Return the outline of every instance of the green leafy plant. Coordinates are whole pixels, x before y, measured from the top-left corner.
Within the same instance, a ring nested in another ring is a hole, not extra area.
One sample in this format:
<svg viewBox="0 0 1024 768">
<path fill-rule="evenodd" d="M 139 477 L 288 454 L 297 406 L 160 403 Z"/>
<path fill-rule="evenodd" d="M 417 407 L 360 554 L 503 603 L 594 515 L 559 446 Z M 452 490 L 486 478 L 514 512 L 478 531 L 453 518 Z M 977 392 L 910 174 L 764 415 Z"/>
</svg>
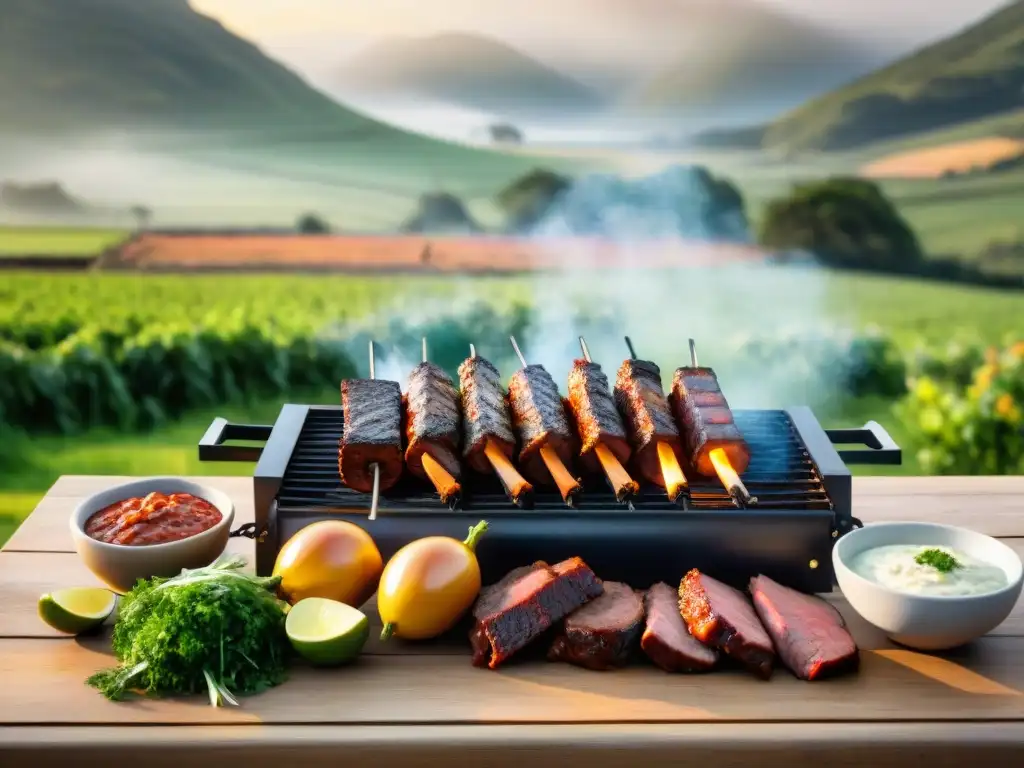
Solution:
<svg viewBox="0 0 1024 768">
<path fill-rule="evenodd" d="M 255 693 L 285 681 L 289 646 L 285 631 L 285 605 L 273 594 L 280 577 L 259 578 L 241 571 L 247 562 L 240 556 L 222 558 L 209 567 L 184 571 L 174 578 L 141 580 L 121 601 L 111 643 L 120 666 L 94 674 L 86 681 L 110 700 L 120 700 L 133 690 L 156 696 L 208 692 L 212 706 L 238 705 L 235 695 Z"/>
</svg>

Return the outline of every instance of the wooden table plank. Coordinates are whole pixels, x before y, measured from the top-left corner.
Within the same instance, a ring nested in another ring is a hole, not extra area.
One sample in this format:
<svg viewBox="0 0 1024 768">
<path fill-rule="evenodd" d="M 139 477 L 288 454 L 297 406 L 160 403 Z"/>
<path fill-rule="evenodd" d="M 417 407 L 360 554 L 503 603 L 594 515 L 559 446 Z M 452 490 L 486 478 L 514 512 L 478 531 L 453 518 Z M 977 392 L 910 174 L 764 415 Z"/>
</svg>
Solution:
<svg viewBox="0 0 1024 768">
<path fill-rule="evenodd" d="M 356 666 L 336 670 L 314 670 L 299 663 L 287 684 L 244 702 L 242 707 L 213 710 L 201 699 L 109 703 L 83 682 L 89 674 L 112 663 L 107 636 L 71 639 L 49 631 L 34 614 L 40 593 L 62 586 L 97 583 L 74 555 L 66 522 L 76 502 L 84 496 L 133 477 L 62 477 L 0 555 L 0 762 L 6 767 L 75 763 L 84 757 L 137 760 L 142 748 L 151 766 L 223 764 L 225 757 L 244 759 L 249 767 L 274 764 L 335 765 L 340 757 L 366 763 L 425 766 L 468 764 L 483 766 L 593 764 L 624 767 L 643 760 L 674 764 L 684 752 L 689 760 L 743 766 L 789 765 L 817 757 L 832 765 L 905 766 L 912 756 L 934 767 L 980 760 L 996 765 L 1024 763 L 1024 603 L 992 635 L 949 655 L 929 655 L 896 648 L 833 595 L 865 654 L 860 674 L 821 683 L 803 683 L 781 670 L 767 684 L 733 669 L 705 675 L 667 675 L 640 661 L 624 671 L 597 673 L 542 661 L 523 661 L 498 672 L 471 668 L 463 636 L 421 646 L 372 642 Z M 1024 478 L 857 478 L 854 482 L 854 513 L 866 523 L 918 519 L 962 525 L 1002 538 L 1024 555 Z M 251 478 L 193 478 L 227 491 L 237 504 L 237 525 L 252 520 Z M 252 541 L 234 540 L 232 550 L 252 554 Z M 372 603 L 364 608 L 377 621 Z"/>
<path fill-rule="evenodd" d="M 222 768 L 226 764 L 262 768 L 301 765 L 305 768 L 336 768 L 337 764 L 449 768 L 468 765 L 477 768 L 559 768 L 581 765 L 609 768 L 634 768 L 638 765 L 679 765 L 682 754 L 686 764 L 726 766 L 730 768 L 793 768 L 794 764 L 838 768 L 905 768 L 915 760 L 931 768 L 961 768 L 965 765 L 1020 766 L 1024 742 L 1024 723 L 898 723 L 762 724 L 758 723 L 522 725 L 382 726 L 272 726 L 248 725 L 187 727 L 17 727 L 0 730 L 0 763 L 7 768 L 138 763 L 142 754 L 147 768 Z M 39 747 L 45 737 L 45 752 Z"/>
<path fill-rule="evenodd" d="M 937 522 L 968 527 L 988 535 L 1003 537 L 1024 537 L 1024 477 L 1007 476 L 988 478 L 962 477 L 876 477 L 854 478 L 853 513 L 866 523 L 900 520 L 916 520 Z M 135 478 L 120 476 L 61 476 L 35 510 L 3 547 L 3 551 L 44 552 L 74 552 L 68 526 L 69 515 L 81 498 L 114 485 L 130 481 Z M 189 477 L 193 481 L 211 485 L 229 494 L 236 506 L 235 526 L 253 521 L 252 479 L 244 477 Z"/>
<path fill-rule="evenodd" d="M 753 721 L 762 722 L 951 721 L 1024 720 L 1024 659 L 1019 638 L 989 637 L 960 652 L 942 657 L 895 650 L 866 651 L 859 674 L 820 683 L 805 683 L 781 672 L 765 683 L 740 670 L 725 670 L 705 675 L 671 675 L 639 664 L 617 672 L 597 673 L 567 665 L 539 661 L 511 665 L 499 672 L 471 667 L 468 656 L 365 656 L 353 666 L 334 670 L 316 670 L 296 664 L 287 683 L 242 702 L 242 707 L 213 709 L 201 698 L 113 703 L 83 684 L 87 676 L 112 664 L 107 640 L 0 640 L 0 721 L 3 725 L 152 723 L 157 724 L 409 724 Z"/>
</svg>

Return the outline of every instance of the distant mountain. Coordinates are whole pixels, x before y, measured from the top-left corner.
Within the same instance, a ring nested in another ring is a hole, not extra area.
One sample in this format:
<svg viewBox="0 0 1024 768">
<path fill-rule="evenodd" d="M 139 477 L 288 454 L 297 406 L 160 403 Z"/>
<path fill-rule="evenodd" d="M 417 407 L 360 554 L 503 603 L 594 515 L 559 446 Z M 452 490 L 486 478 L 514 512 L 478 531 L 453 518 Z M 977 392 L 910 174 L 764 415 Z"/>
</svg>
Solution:
<svg viewBox="0 0 1024 768">
<path fill-rule="evenodd" d="M 360 53 L 346 63 L 335 78 L 338 89 L 388 99 L 412 99 L 443 102 L 515 116 L 524 113 L 577 111 L 594 109 L 601 104 L 598 95 L 580 83 L 502 42 L 485 36 L 461 33 L 445 33 L 421 38 L 385 40 Z"/>
<path fill-rule="evenodd" d="M 627 96 L 626 104 L 646 111 L 696 114 L 714 110 L 722 116 L 739 115 L 748 120 L 769 117 L 837 86 L 879 65 L 885 59 L 879 51 L 820 27 L 760 5 L 734 0 L 724 8 L 694 0 L 679 5 L 684 18 L 674 61 Z"/>
<path fill-rule="evenodd" d="M 76 129 L 147 126 L 176 127 L 218 124 L 270 126 L 313 125 L 372 130 L 376 124 L 338 105 L 289 70 L 263 54 L 257 47 L 230 33 L 217 22 L 192 10 L 186 0 L 0 0 L 0 130 Z"/>
<path fill-rule="evenodd" d="M 1017 0 L 962 32 L 920 50 L 849 85 L 815 99 L 767 126 L 735 132 L 717 131 L 701 138 L 701 144 L 760 146 L 788 150 L 843 150 L 914 133 L 929 131 L 1024 107 L 1024 0 Z"/>
</svg>

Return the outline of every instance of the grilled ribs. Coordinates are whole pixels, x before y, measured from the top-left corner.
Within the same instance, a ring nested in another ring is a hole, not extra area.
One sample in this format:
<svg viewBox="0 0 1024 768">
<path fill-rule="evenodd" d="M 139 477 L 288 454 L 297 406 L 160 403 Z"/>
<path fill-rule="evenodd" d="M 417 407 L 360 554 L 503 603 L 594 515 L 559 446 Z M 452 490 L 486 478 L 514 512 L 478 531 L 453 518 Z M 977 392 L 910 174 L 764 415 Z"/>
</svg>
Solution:
<svg viewBox="0 0 1024 768">
<path fill-rule="evenodd" d="M 540 562 L 513 570 L 498 582 L 482 589 L 472 609 L 475 624 L 470 633 L 473 665 L 495 669 L 515 653 L 540 636 L 557 622 L 603 592 L 603 583 L 580 558 L 571 558 L 553 566 Z"/>
<path fill-rule="evenodd" d="M 691 635 L 704 643 L 720 650 L 763 679 L 768 679 L 772 674 L 775 656 L 774 647 L 751 602 L 744 593 L 694 569 L 684 575 L 679 590 L 679 609 Z"/>
<path fill-rule="evenodd" d="M 651 587 L 645 595 L 646 627 L 641 638 L 642 649 L 655 665 L 668 672 L 698 672 L 708 670 L 715 666 L 719 655 L 714 649 L 703 644 L 692 636 L 681 616 L 677 590 L 665 583 L 659 582 Z"/>
<path fill-rule="evenodd" d="M 379 487 L 382 492 L 390 488 L 399 480 L 403 469 L 401 425 L 402 417 L 402 396 L 399 384 L 393 381 L 370 379 L 350 379 L 341 381 L 341 399 L 344 416 L 344 426 L 338 454 L 340 478 L 344 484 L 355 490 L 366 493 L 372 492 L 374 472 L 371 465 L 378 464 L 380 476 Z"/>
<path fill-rule="evenodd" d="M 608 379 L 599 365 L 585 360 L 576 359 L 568 377 L 568 397 L 569 407 L 581 441 L 580 452 L 584 466 L 590 471 L 598 471 L 600 466 L 593 452 L 599 443 L 605 445 L 622 465 L 627 463 L 632 452 L 626 437 L 625 427 L 611 392 Z"/>
<path fill-rule="evenodd" d="M 750 459 L 750 449 L 736 425 L 730 408 L 720 388 L 716 375 L 711 368 L 680 367 L 675 371 L 670 398 L 670 402 L 682 432 L 691 465 L 702 475 L 713 477 L 716 473 L 710 458 L 711 451 L 722 447 L 735 473 L 741 474 L 747 469 Z"/>
<path fill-rule="evenodd" d="M 484 474 L 492 469 L 484 452 L 488 439 L 502 451 L 510 460 L 514 457 L 516 443 L 508 404 L 505 397 L 498 370 L 490 361 L 478 356 L 467 358 L 458 369 L 460 385 L 464 437 L 463 454 L 468 464 L 475 470 Z"/>
<path fill-rule="evenodd" d="M 855 670 L 859 664 L 859 653 L 856 643 L 846 627 L 843 617 L 835 607 L 820 597 L 805 594 L 781 585 L 764 575 L 751 579 L 750 588 L 754 606 L 782 661 L 797 677 L 806 680 L 814 680 Z"/>
<path fill-rule="evenodd" d="M 644 626 L 644 606 L 642 598 L 627 584 L 605 581 L 603 593 L 569 615 L 548 652 L 548 658 L 553 661 L 563 661 L 593 670 L 604 671 L 626 666 L 636 646 Z"/>
<path fill-rule="evenodd" d="M 663 442 L 669 445 L 679 462 L 683 461 L 682 442 L 666 396 L 662 387 L 660 369 L 654 362 L 626 359 L 618 369 L 614 391 L 615 400 L 623 416 L 627 432 L 633 448 L 634 463 L 641 475 L 650 482 L 662 488 L 666 487 L 658 454 L 657 443 Z"/>
<path fill-rule="evenodd" d="M 423 467 L 423 454 L 427 452 L 456 480 L 461 476 L 461 469 L 458 455 L 460 440 L 460 420 L 459 395 L 450 377 L 439 366 L 425 361 L 417 365 L 409 375 L 408 390 L 405 399 L 405 431 L 407 443 L 405 458 L 409 471 L 418 477 L 425 478 L 426 474 Z"/>
<path fill-rule="evenodd" d="M 519 463 L 524 475 L 534 483 L 551 485 L 552 479 L 540 455 L 540 449 L 547 444 L 567 467 L 571 468 L 577 442 L 571 429 L 562 400 L 555 381 L 542 365 L 529 365 L 516 372 L 510 379 L 508 397 L 513 425 L 520 443 Z"/>
</svg>

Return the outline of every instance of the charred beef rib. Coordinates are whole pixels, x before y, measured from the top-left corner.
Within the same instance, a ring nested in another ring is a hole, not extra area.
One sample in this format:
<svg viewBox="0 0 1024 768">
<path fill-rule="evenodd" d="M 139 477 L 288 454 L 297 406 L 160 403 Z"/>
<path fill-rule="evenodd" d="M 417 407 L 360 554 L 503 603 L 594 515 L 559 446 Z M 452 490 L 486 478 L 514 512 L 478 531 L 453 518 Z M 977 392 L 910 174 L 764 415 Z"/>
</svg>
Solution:
<svg viewBox="0 0 1024 768">
<path fill-rule="evenodd" d="M 781 585 L 766 576 L 761 575 L 751 579 L 750 588 L 754 606 L 782 661 L 797 677 L 806 680 L 813 680 L 854 670 L 859 666 L 859 651 L 838 610 L 822 598 L 805 594 Z"/>
<path fill-rule="evenodd" d="M 771 677 L 775 656 L 774 647 L 749 598 L 741 591 L 693 569 L 683 577 L 679 590 L 679 610 L 691 634 L 700 641 L 718 649 L 739 662 L 755 674 L 766 680 Z"/>
<path fill-rule="evenodd" d="M 498 582 L 482 589 L 472 610 L 475 623 L 470 633 L 474 665 L 494 669 L 542 634 L 553 625 L 603 592 L 603 583 L 580 558 L 570 558 L 553 566 L 540 562 L 513 570 Z"/>
<path fill-rule="evenodd" d="M 618 370 L 614 390 L 615 399 L 623 418 L 634 452 L 633 460 L 641 475 L 650 482 L 662 488 L 666 486 L 658 453 L 657 443 L 663 442 L 670 446 L 678 461 L 682 463 L 684 456 L 681 439 L 666 396 L 662 387 L 660 369 L 655 363 L 641 360 L 626 359 Z"/>
<path fill-rule="evenodd" d="M 593 670 L 603 671 L 625 666 L 634 652 L 644 624 L 644 607 L 642 598 L 627 584 L 605 581 L 603 593 L 568 616 L 548 653 L 549 660 L 567 662 Z"/>
<path fill-rule="evenodd" d="M 343 434 L 339 444 L 338 458 L 340 478 L 346 486 L 363 493 L 372 493 L 374 472 L 372 466 L 376 463 L 380 470 L 380 491 L 386 491 L 397 482 L 403 472 L 402 427 L 402 393 L 398 382 L 376 379 L 349 379 L 341 382 L 341 399 L 344 416 Z"/>
<path fill-rule="evenodd" d="M 680 613 L 677 590 L 661 581 L 653 586 L 645 593 L 646 626 L 641 639 L 641 647 L 654 664 L 668 672 L 701 672 L 713 668 L 718 660 L 718 653 L 712 648 L 695 639 L 690 633 Z"/>
</svg>

